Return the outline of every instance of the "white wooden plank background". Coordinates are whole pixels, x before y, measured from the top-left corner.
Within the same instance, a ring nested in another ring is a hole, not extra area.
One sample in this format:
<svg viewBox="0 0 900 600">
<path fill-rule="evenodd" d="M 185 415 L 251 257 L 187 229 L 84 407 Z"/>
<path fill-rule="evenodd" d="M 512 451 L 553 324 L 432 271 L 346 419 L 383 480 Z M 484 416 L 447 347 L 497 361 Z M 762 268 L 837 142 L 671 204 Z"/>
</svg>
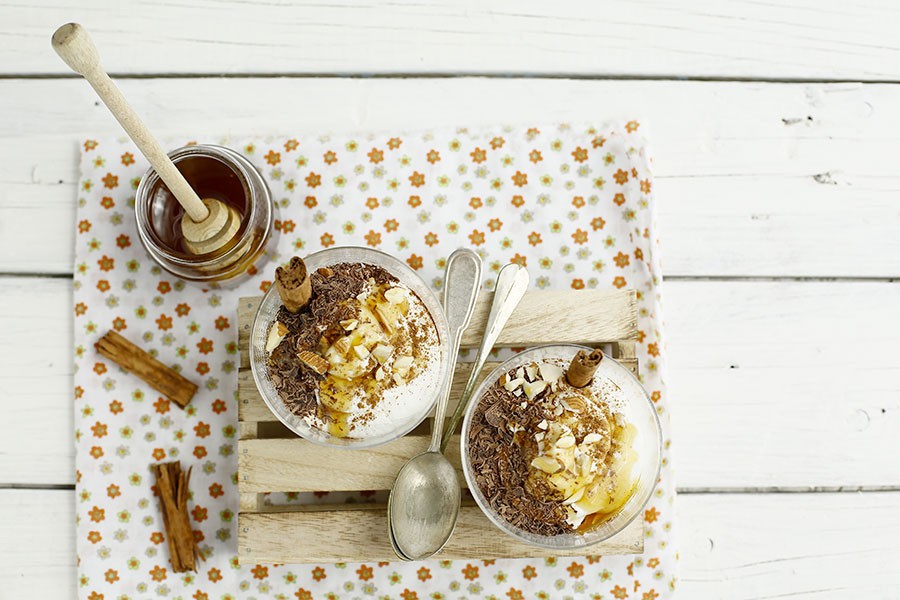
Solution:
<svg viewBox="0 0 900 600">
<path fill-rule="evenodd" d="M 210 131 L 219 135 L 334 130 L 339 131 L 471 124 L 582 121 L 637 115 L 648 125 L 654 156 L 667 276 L 900 277 L 900 214 L 895 200 L 900 181 L 895 153 L 900 137 L 900 86 L 848 84 L 781 84 L 697 82 L 465 79 L 352 80 L 351 79 L 162 79 L 121 81 L 123 90 L 158 132 L 207 139 Z M 76 141 L 86 135 L 121 131 L 85 82 L 74 80 L 0 80 L 0 247 L 0 273 L 71 273 L 74 203 L 77 182 Z M 42 231 L 43 244 L 29 243 L 32 229 Z"/>
<path fill-rule="evenodd" d="M 126 76 L 120 86 L 161 135 L 207 136 L 585 120 L 635 115 L 650 126 L 664 247 L 671 386 L 680 495 L 681 598 L 900 598 L 900 471 L 897 467 L 900 396 L 900 207 L 897 162 L 900 135 L 900 49 L 896 28 L 900 5 L 890 0 L 757 2 L 752 0 L 635 0 L 625 3 L 445 0 L 296 3 L 279 1 L 180 0 L 176 3 L 0 0 L 0 407 L 0 598 L 74 596 L 73 450 L 71 403 L 71 270 L 77 139 L 120 131 L 84 82 L 70 78 L 49 47 L 49 34 L 62 22 L 79 19 L 93 30 L 109 71 Z M 44 244 L 22 232 L 39 229 Z"/>
<path fill-rule="evenodd" d="M 293 2 L 271 1 L 262 4 L 237 0 L 184 0 L 160 5 L 136 1 L 55 1 L 5 3 L 0 14 L 0 36 L 12 41 L 0 63 L 0 73 L 58 74 L 64 71 L 47 46 L 48 33 L 67 20 L 81 21 L 103 36 L 107 68 L 114 73 L 412 73 L 533 74 L 647 77 L 802 78 L 854 80 L 900 80 L 896 27 L 900 6 L 890 0 L 787 0 L 783 2 L 758 2 L 742 0 L 704 0 L 604 2 L 542 2 L 538 0 L 438 0 L 386 1 L 332 0 L 297 6 Z"/>
</svg>

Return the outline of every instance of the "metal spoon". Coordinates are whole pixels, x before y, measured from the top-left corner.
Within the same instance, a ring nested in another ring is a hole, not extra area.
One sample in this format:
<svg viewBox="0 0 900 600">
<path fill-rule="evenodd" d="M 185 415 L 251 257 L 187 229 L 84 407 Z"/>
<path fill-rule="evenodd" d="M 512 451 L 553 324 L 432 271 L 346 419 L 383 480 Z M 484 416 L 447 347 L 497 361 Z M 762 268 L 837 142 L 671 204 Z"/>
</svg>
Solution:
<svg viewBox="0 0 900 600">
<path fill-rule="evenodd" d="M 485 328 L 482 341 L 471 372 L 457 407 L 447 426 L 444 431 L 441 452 L 445 450 L 469 402 L 476 383 L 489 353 L 498 339 L 500 333 L 527 290 L 530 278 L 526 269 L 512 262 L 503 267 L 498 276 L 488 319 Z"/>
<path fill-rule="evenodd" d="M 427 451 L 414 457 L 400 470 L 391 491 L 388 502 L 388 536 L 398 557 L 404 560 L 420 560 L 432 556 L 445 545 L 455 527 L 460 505 L 461 492 L 456 470 L 441 453 L 441 439 L 454 368 L 447 371 L 443 382 L 434 417 L 431 442 Z M 477 254 L 467 249 L 459 249 L 449 256 L 446 267 L 443 303 L 451 333 L 451 348 L 450 359 L 455 367 L 462 333 L 469 324 L 481 282 L 482 262 Z"/>
</svg>

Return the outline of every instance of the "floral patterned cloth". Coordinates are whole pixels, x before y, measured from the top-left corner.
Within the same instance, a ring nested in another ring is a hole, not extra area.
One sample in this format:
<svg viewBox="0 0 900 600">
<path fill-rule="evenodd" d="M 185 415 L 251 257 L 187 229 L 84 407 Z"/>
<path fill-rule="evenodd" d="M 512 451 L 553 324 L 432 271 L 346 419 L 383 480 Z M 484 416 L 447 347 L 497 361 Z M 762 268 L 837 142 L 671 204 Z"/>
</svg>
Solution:
<svg viewBox="0 0 900 600">
<path fill-rule="evenodd" d="M 677 556 L 672 540 L 674 490 L 660 312 L 660 272 L 649 161 L 638 121 L 597 127 L 553 126 L 347 136 L 290 136 L 279 139 L 210 140 L 238 149 L 263 171 L 277 203 L 278 254 L 238 290 L 203 290 L 160 271 L 140 246 L 134 223 L 133 200 L 136 186 L 147 165 L 131 143 L 108 139 L 83 142 L 77 220 L 74 306 L 78 589 L 82 599 L 179 598 L 183 599 L 280 598 L 299 599 L 400 598 L 407 600 L 434 598 L 586 598 L 655 600 L 674 596 Z M 639 295 L 639 356 L 643 380 L 661 416 L 665 438 L 661 482 L 643 515 L 646 535 L 644 555 L 575 558 L 310 565 L 238 565 L 236 554 L 237 468 L 237 388 L 236 298 L 266 290 L 276 263 L 329 246 L 368 245 L 400 257 L 438 289 L 446 256 L 460 245 L 475 248 L 485 260 L 488 287 L 502 265 L 512 260 L 528 267 L 537 288 L 635 288 Z M 149 465 L 174 458 L 193 468 L 191 512 L 196 537 L 206 557 L 197 574 L 172 573 Z M 191 404 L 184 411 L 95 353 L 94 342 L 110 328 L 118 331 L 201 385 Z M 169 140 L 172 148 L 189 140 Z"/>
</svg>

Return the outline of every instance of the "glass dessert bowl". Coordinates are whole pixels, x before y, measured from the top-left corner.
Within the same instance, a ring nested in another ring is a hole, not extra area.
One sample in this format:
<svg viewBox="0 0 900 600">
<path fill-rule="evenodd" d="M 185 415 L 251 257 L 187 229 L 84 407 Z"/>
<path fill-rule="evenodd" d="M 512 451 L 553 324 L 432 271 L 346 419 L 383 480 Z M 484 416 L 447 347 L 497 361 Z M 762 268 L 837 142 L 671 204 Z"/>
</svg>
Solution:
<svg viewBox="0 0 900 600">
<path fill-rule="evenodd" d="M 299 436 L 316 443 L 352 448 L 366 448 L 383 444 L 405 435 L 423 421 L 435 405 L 443 375 L 451 366 L 449 328 L 440 302 L 409 266 L 385 253 L 366 248 L 343 247 L 320 251 L 301 260 L 295 258 L 276 273 L 276 280 L 263 298 L 253 323 L 249 345 L 251 367 L 257 387 L 267 405 L 282 423 Z M 306 300 L 296 304 L 284 285 L 291 268 L 306 279 Z"/>
<path fill-rule="evenodd" d="M 551 345 L 532 348 L 513 357 L 492 371 L 475 391 L 464 417 L 461 439 L 461 459 L 466 482 L 478 506 L 499 529 L 524 542 L 550 549 L 575 549 L 589 546 L 616 535 L 641 514 L 657 483 L 661 460 L 661 431 L 655 408 L 634 374 L 614 360 L 604 355 L 588 384 L 580 388 L 570 385 L 566 372 L 576 354 L 592 350 L 578 345 Z"/>
</svg>

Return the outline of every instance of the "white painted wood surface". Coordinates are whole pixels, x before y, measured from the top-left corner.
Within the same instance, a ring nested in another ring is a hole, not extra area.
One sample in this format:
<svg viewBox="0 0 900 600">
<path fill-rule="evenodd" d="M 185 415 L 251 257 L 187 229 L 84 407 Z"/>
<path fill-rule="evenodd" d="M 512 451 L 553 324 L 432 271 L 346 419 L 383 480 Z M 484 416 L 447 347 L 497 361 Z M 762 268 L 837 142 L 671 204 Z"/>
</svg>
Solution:
<svg viewBox="0 0 900 600">
<path fill-rule="evenodd" d="M 550 74 L 590 76 L 808 78 L 854 80 L 900 80 L 896 30 L 900 7 L 890 0 L 788 0 L 781 2 L 751 2 L 739 0 L 706 0 L 602 2 L 543 2 L 539 0 L 400 0 L 332 0 L 318 3 L 272 2 L 256 3 L 237 0 L 183 0 L 167 3 L 92 0 L 17 2 L 0 6 L 0 38 L 14 39 L 0 59 L 0 73 L 58 74 L 64 72 L 48 48 L 48 34 L 65 21 L 79 21 L 103 38 L 104 59 L 111 73 L 404 73 Z"/>
<path fill-rule="evenodd" d="M 182 0 L 177 3 L 0 1 L 0 407 L 0 598 L 64 598 L 75 596 L 73 491 L 9 487 L 71 486 L 74 478 L 71 397 L 71 271 L 78 140 L 119 131 L 83 81 L 59 77 L 66 69 L 50 49 L 49 34 L 64 21 L 79 20 L 94 31 L 107 69 L 129 78 L 117 81 L 155 132 L 206 139 L 227 135 L 589 120 L 626 116 L 640 118 L 652 140 L 666 275 L 665 296 L 679 489 L 681 557 L 682 598 L 898 598 L 900 577 L 900 471 L 898 467 L 900 411 L 900 172 L 900 56 L 897 33 L 900 4 L 889 0 L 787 0 L 778 3 L 743 0 L 634 1 L 625 3 L 441 0 L 308 3 Z M 40 224 L 44 245 L 22 234 Z M 501 74 L 494 78 L 422 76 Z M 544 75 L 550 78 L 509 79 L 508 75 Z M 330 78 L 377 74 L 379 78 Z"/>
<path fill-rule="evenodd" d="M 895 600 L 900 586 L 900 492 L 865 493 L 773 494 L 682 494 L 678 499 L 681 548 L 681 569 L 679 599 L 768 600 L 775 598 L 814 598 L 818 600 L 845 600 L 856 596 L 868 600 Z M 3 598 L 74 598 L 76 589 L 74 549 L 74 492 L 58 490 L 0 490 L 0 540 L 0 578 L 3 582 Z"/>
<path fill-rule="evenodd" d="M 207 140 L 250 133 L 375 130 L 396 127 L 418 128 L 472 124 L 579 121 L 638 116 L 645 124 L 652 141 L 667 276 L 900 277 L 900 214 L 895 200 L 900 181 L 895 155 L 900 132 L 900 87 L 895 85 L 473 79 L 377 80 L 355 79 L 271 79 L 174 79 L 120 81 L 123 91 L 155 132 Z M 77 143 L 87 135 L 119 133 L 118 126 L 84 81 L 73 80 L 0 80 L 0 273 L 71 273 L 77 174 Z M 38 247 L 30 242 L 27 233 L 39 225 L 46 241 Z"/>
</svg>

